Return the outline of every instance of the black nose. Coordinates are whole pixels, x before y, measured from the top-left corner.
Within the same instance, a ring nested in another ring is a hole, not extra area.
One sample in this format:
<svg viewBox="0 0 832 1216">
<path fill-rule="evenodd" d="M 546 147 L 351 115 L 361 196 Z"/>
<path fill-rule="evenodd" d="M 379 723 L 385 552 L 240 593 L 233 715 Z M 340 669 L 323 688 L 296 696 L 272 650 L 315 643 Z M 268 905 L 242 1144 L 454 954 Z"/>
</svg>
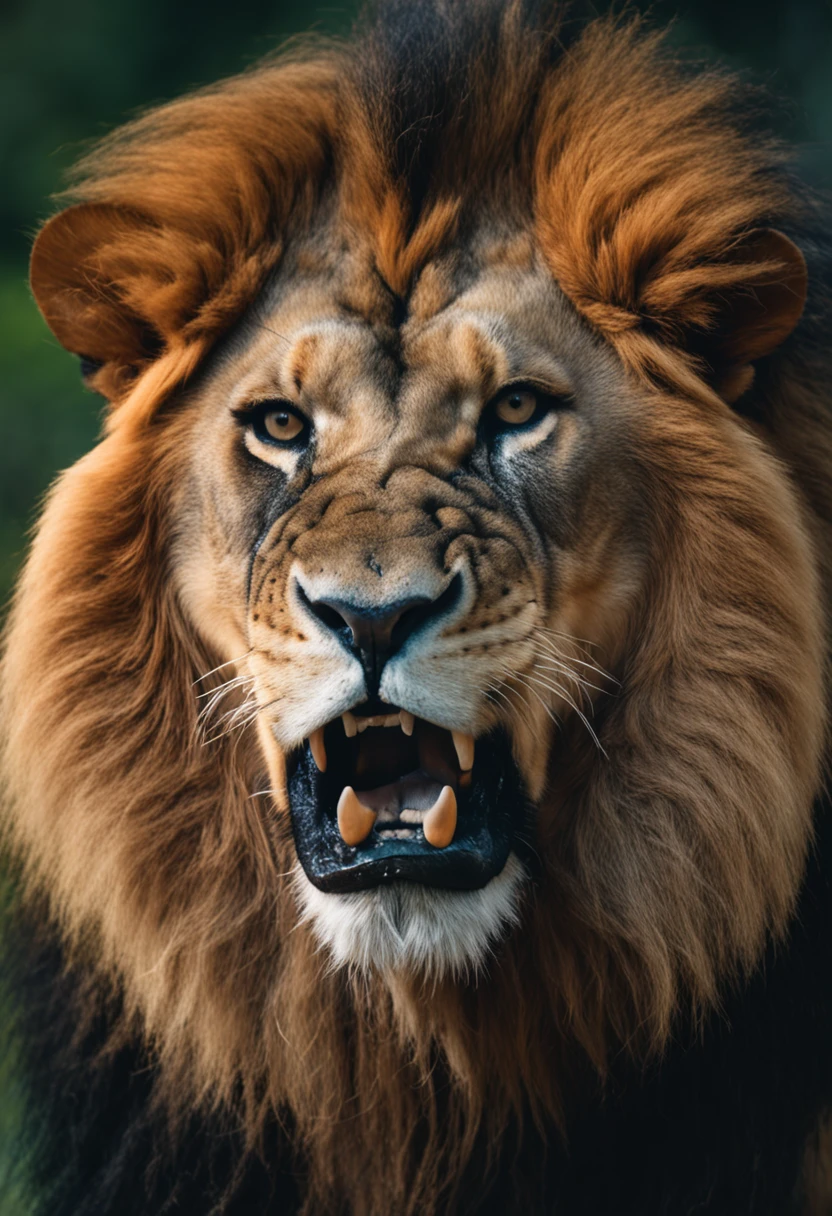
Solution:
<svg viewBox="0 0 832 1216">
<path fill-rule="evenodd" d="M 427 624 L 452 609 L 462 594 L 462 578 L 457 574 L 447 588 L 435 599 L 421 596 L 368 606 L 335 597 L 310 600 L 299 586 L 298 593 L 306 608 L 322 623 L 338 636 L 342 643 L 358 657 L 364 670 L 369 698 L 377 695 L 383 669 L 388 660 L 401 650 L 407 641 Z"/>
</svg>

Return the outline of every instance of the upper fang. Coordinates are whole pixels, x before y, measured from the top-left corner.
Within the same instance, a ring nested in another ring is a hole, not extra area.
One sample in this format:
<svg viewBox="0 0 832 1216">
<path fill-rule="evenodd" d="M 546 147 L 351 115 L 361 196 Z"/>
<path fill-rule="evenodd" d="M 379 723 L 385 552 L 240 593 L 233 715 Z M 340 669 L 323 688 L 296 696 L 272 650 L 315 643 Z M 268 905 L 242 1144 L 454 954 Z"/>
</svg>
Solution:
<svg viewBox="0 0 832 1216">
<path fill-rule="evenodd" d="M 453 742 L 457 755 L 460 768 L 463 772 L 469 771 L 473 768 L 475 743 L 473 735 L 452 731 L 452 736 Z"/>
<path fill-rule="evenodd" d="M 317 728 L 309 737 L 309 743 L 311 752 L 316 765 L 320 772 L 325 772 L 327 767 L 327 758 L 324 739 L 324 728 Z"/>
</svg>

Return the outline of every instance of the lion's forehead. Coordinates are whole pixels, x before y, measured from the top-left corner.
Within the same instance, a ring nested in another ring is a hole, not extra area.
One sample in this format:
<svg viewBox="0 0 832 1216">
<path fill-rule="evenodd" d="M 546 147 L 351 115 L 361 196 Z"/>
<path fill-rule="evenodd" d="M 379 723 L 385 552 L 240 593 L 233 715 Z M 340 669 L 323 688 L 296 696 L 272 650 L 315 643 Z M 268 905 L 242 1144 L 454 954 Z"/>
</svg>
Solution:
<svg viewBox="0 0 832 1216">
<path fill-rule="evenodd" d="M 239 363 L 236 391 L 241 400 L 280 396 L 294 401 L 313 412 L 325 468 L 328 455 L 337 462 L 394 441 L 414 459 L 427 440 L 442 451 L 450 468 L 458 462 L 470 441 L 483 405 L 502 385 L 521 379 L 542 379 L 568 391 L 569 375 L 562 352 L 564 331 L 570 329 L 565 301 L 550 274 L 530 255 L 527 241 L 492 244 L 480 256 L 447 254 L 424 267 L 406 301 L 395 301 L 377 274 L 370 274 L 361 255 L 343 254 L 346 269 L 324 259 L 313 265 L 293 258 L 271 289 L 271 298 L 260 302 L 248 321 L 248 345 Z"/>
</svg>

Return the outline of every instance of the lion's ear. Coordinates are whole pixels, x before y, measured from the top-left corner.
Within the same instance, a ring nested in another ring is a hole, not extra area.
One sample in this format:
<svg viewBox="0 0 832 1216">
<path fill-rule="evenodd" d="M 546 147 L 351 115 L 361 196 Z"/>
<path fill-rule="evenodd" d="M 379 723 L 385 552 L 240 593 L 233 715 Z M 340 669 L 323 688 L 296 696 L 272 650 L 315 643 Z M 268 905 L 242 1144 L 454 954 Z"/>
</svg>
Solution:
<svg viewBox="0 0 832 1216">
<path fill-rule="evenodd" d="M 30 279 L 33 295 L 49 327 L 64 347 L 81 358 L 83 373 L 92 387 L 110 397 L 119 396 L 130 381 L 160 352 L 164 339 L 139 301 L 151 301 L 159 285 L 153 258 L 144 258 L 158 231 L 149 219 L 124 208 L 103 204 L 90 203 L 71 206 L 48 221 L 38 236 L 31 256 Z"/>
<path fill-rule="evenodd" d="M 753 366 L 756 361 L 772 353 L 792 332 L 801 318 L 806 300 L 808 281 L 806 262 L 799 248 L 781 232 L 771 229 L 761 229 L 746 235 L 732 251 L 730 264 L 737 277 L 734 283 L 724 285 L 717 294 L 712 320 L 704 340 L 704 356 L 712 369 L 714 386 L 726 401 L 733 404 L 749 387 L 753 380 Z"/>
</svg>

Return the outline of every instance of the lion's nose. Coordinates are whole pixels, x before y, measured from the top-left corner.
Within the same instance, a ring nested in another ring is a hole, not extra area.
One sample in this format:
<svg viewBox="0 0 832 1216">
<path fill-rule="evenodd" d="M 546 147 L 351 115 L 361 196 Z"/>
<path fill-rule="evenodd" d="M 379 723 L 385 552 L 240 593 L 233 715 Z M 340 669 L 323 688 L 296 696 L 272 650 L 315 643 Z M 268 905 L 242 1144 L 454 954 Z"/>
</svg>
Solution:
<svg viewBox="0 0 832 1216">
<path fill-rule="evenodd" d="M 307 610 L 336 635 L 359 658 L 365 673 L 369 698 L 377 695 L 384 665 L 415 635 L 453 609 L 462 594 L 462 578 L 458 574 L 437 598 L 415 596 L 386 603 L 367 604 L 340 598 L 330 597 L 310 600 L 298 586 L 300 598 Z"/>
</svg>

